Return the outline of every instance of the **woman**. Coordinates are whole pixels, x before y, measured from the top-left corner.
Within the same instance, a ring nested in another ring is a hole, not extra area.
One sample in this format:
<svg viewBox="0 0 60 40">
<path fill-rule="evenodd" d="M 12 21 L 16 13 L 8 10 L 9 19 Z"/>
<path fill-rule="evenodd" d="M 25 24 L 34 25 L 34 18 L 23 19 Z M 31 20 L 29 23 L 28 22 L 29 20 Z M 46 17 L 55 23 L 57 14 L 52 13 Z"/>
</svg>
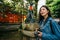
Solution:
<svg viewBox="0 0 60 40">
<path fill-rule="evenodd" d="M 43 40 L 60 40 L 60 27 L 51 17 L 50 11 L 48 7 L 44 5 L 40 8 L 39 14 L 39 18 L 41 19 L 39 19 L 40 31 L 38 31 L 38 37 L 42 39 Z"/>
</svg>

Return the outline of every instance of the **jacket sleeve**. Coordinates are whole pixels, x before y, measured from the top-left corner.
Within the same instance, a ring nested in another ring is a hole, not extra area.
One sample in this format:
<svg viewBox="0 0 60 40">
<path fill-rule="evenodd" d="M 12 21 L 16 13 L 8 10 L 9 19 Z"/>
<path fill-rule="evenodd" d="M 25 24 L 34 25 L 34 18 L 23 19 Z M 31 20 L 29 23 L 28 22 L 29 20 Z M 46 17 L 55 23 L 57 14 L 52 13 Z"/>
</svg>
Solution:
<svg viewBox="0 0 60 40">
<path fill-rule="evenodd" d="M 58 25 L 55 21 L 51 21 L 52 28 L 53 34 L 47 34 L 42 32 L 42 37 L 43 39 L 54 40 L 59 40 L 60 38 L 60 25 Z"/>
</svg>

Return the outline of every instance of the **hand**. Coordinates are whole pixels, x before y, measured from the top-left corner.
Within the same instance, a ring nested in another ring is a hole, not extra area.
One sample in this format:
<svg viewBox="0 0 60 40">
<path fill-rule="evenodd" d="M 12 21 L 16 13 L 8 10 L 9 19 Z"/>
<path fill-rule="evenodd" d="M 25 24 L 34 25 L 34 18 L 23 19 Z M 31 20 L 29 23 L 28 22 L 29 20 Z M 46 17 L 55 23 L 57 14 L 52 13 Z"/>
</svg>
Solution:
<svg viewBox="0 0 60 40">
<path fill-rule="evenodd" d="M 37 35 L 40 37 L 42 37 L 42 32 L 38 31 L 39 34 Z"/>
</svg>

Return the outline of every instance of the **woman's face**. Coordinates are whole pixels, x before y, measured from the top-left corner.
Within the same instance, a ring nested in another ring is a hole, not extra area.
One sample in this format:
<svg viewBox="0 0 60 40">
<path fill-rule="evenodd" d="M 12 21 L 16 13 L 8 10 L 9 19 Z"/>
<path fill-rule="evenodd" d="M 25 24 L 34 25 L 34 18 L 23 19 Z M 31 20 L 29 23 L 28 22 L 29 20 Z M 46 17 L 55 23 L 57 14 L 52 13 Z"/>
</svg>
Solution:
<svg viewBox="0 0 60 40">
<path fill-rule="evenodd" d="M 45 16 L 48 15 L 48 11 L 49 12 L 45 7 L 41 7 L 40 12 L 41 16 Z"/>
</svg>

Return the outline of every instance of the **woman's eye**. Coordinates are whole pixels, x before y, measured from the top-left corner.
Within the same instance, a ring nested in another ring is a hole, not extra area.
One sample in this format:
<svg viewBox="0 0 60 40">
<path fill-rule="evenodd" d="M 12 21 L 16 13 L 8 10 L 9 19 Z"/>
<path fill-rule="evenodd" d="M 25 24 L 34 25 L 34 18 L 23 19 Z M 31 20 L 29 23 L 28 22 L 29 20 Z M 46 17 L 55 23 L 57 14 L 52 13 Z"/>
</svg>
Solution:
<svg viewBox="0 0 60 40">
<path fill-rule="evenodd" d="M 44 10 L 46 9 L 41 9 Z"/>
</svg>

